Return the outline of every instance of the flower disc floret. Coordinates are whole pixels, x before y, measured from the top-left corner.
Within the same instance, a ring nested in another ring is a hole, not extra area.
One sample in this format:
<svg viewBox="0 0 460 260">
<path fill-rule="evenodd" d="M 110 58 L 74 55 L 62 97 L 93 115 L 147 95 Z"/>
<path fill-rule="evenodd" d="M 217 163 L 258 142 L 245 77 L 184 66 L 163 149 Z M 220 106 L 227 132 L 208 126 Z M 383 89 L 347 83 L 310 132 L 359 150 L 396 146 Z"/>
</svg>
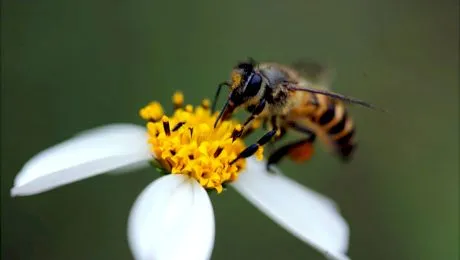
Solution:
<svg viewBox="0 0 460 260">
<path fill-rule="evenodd" d="M 206 189 L 215 189 L 219 194 L 223 189 L 223 185 L 237 179 L 240 172 L 245 166 L 246 162 L 242 159 L 230 164 L 245 147 L 242 140 L 234 137 L 234 133 L 242 127 L 234 120 L 223 121 L 214 129 L 214 123 L 217 117 L 217 113 L 212 114 L 209 108 L 209 100 L 204 100 L 200 106 L 194 107 L 190 105 L 182 106 L 183 96 L 177 92 L 173 97 L 175 112 L 169 117 L 163 114 L 163 108 L 156 102 L 151 103 L 140 111 L 141 117 L 148 121 L 147 126 L 149 137 L 148 141 L 151 145 L 152 151 L 157 161 L 165 170 L 174 174 L 185 174 L 195 179 Z"/>
</svg>

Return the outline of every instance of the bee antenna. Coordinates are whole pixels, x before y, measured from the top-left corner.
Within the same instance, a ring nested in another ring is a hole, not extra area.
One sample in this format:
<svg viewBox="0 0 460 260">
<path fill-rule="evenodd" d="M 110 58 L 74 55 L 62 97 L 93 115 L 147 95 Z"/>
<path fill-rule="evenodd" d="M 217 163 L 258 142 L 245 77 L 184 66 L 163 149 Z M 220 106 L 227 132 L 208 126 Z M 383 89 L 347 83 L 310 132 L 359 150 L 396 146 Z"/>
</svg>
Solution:
<svg viewBox="0 0 460 260">
<path fill-rule="evenodd" d="M 211 108 L 211 113 L 214 113 L 216 108 L 217 103 L 219 95 L 220 95 L 220 92 L 223 86 L 229 86 L 230 88 L 231 84 L 227 82 L 223 82 L 219 84 L 214 98 L 213 101 Z"/>
<path fill-rule="evenodd" d="M 250 57 L 247 58 L 249 63 L 254 66 L 257 64 L 257 63 L 254 58 Z"/>
<path fill-rule="evenodd" d="M 301 91 L 319 94 L 327 96 L 341 100 L 349 103 L 356 104 L 372 109 L 377 110 L 384 112 L 388 112 L 386 110 L 375 106 L 367 102 L 340 94 L 324 90 L 314 89 L 306 87 L 301 87 L 303 88 L 297 87 L 288 87 L 289 90 L 297 91 Z"/>
</svg>

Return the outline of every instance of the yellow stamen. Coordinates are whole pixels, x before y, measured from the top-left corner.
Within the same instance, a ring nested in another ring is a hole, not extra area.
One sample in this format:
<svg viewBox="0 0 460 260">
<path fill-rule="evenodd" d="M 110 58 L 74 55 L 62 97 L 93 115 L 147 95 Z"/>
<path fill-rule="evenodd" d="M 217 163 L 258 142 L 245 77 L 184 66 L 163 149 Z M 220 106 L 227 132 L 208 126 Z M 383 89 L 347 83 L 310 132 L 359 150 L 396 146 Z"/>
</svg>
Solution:
<svg viewBox="0 0 460 260">
<path fill-rule="evenodd" d="M 235 130 L 239 132 L 242 131 L 242 125 L 241 124 L 237 124 L 235 127 Z"/>
<path fill-rule="evenodd" d="M 263 146 L 259 146 L 259 147 L 255 154 L 256 159 L 260 161 L 263 160 L 263 156 L 264 150 Z"/>
<path fill-rule="evenodd" d="M 201 106 L 205 109 L 209 109 L 210 105 L 210 103 L 211 103 L 209 99 L 204 99 L 201 104 Z"/>
<path fill-rule="evenodd" d="M 173 174 L 185 174 L 195 179 L 206 189 L 214 189 L 219 193 L 224 189 L 222 185 L 236 180 L 240 171 L 244 168 L 246 163 L 243 158 L 230 165 L 230 164 L 245 147 L 243 141 L 239 138 L 232 139 L 233 130 L 241 131 L 241 126 L 232 120 L 224 121 L 214 128 L 217 113 L 211 114 L 208 101 L 203 101 L 202 105 L 195 108 L 190 105 L 176 109 L 171 117 L 164 116 L 162 107 L 157 103 L 151 103 L 140 111 L 141 116 L 148 121 L 147 126 L 152 152 L 160 165 Z M 256 155 L 259 159 L 263 156 L 263 148 L 259 148 Z M 173 98 L 174 106 L 176 99 L 176 94 Z M 154 116 L 155 120 L 151 120 Z"/>
<path fill-rule="evenodd" d="M 164 114 L 163 108 L 159 102 L 152 102 L 143 108 L 139 111 L 140 116 L 145 120 L 148 120 L 156 122 L 157 121 L 161 119 Z"/>
<path fill-rule="evenodd" d="M 176 109 L 182 107 L 184 102 L 184 97 L 182 92 L 175 92 L 172 98 L 173 104 L 175 108 Z"/>
<path fill-rule="evenodd" d="M 186 105 L 185 110 L 186 111 L 190 113 L 193 111 L 193 106 L 189 104 L 190 105 Z"/>
</svg>

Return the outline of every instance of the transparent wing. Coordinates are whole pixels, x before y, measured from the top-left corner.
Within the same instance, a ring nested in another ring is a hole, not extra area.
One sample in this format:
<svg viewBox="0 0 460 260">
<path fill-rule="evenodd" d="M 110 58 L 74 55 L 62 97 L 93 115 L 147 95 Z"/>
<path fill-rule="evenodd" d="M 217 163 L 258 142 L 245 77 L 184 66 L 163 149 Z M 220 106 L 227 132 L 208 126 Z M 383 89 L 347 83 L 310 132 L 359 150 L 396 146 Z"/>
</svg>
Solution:
<svg viewBox="0 0 460 260">
<path fill-rule="evenodd" d="M 326 65 L 316 61 L 309 59 L 305 58 L 301 59 L 295 61 L 290 64 L 291 67 L 298 72 L 300 76 L 304 78 L 306 81 L 310 82 L 313 87 L 323 89 L 329 89 L 331 84 L 334 79 L 336 75 L 336 71 L 330 67 Z"/>
<path fill-rule="evenodd" d="M 386 110 L 382 108 L 377 107 L 365 101 L 352 97 L 333 92 L 329 90 L 333 79 L 334 79 L 336 74 L 335 70 L 331 68 L 321 64 L 317 62 L 306 59 L 302 59 L 292 63 L 292 68 L 297 71 L 304 81 L 296 86 L 290 87 L 291 90 L 302 91 L 324 95 L 336 99 L 341 100 L 347 103 L 356 104 L 379 111 L 386 112 Z"/>
</svg>

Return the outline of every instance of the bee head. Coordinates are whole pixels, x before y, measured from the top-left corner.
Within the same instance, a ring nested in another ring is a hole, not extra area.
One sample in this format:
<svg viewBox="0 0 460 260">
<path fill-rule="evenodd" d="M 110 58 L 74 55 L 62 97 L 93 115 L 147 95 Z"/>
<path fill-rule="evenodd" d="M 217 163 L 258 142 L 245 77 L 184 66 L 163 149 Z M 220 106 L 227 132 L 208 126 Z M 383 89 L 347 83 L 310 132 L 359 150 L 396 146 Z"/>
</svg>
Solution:
<svg viewBox="0 0 460 260">
<path fill-rule="evenodd" d="M 235 95 L 241 95 L 243 100 L 245 99 L 249 99 L 256 95 L 259 91 L 261 86 L 262 81 L 262 77 L 256 69 L 257 63 L 252 58 L 248 58 L 248 60 L 243 62 L 238 63 L 233 69 L 231 76 L 231 86 L 232 92 L 235 92 Z"/>
<path fill-rule="evenodd" d="M 254 64 L 250 62 L 240 62 L 234 67 L 232 72 L 231 75 L 231 89 L 234 90 L 243 87 L 248 79 L 254 72 Z"/>
<path fill-rule="evenodd" d="M 230 81 L 231 92 L 228 97 L 227 101 L 220 113 L 218 119 L 216 120 L 216 124 L 220 119 L 227 120 L 231 115 L 236 108 L 242 106 L 246 104 L 252 99 L 260 92 L 263 82 L 262 77 L 256 69 L 256 64 L 253 59 L 249 58 L 249 61 L 243 62 L 238 63 L 233 69 L 231 75 L 231 83 Z"/>
<path fill-rule="evenodd" d="M 226 102 L 219 115 L 215 124 L 216 126 L 219 120 L 227 120 L 232 114 L 235 109 L 241 106 L 247 105 L 249 101 L 254 99 L 261 90 L 263 84 L 263 80 L 262 75 L 258 72 L 256 68 L 257 64 L 252 58 L 249 58 L 248 61 L 238 63 L 233 69 L 231 75 L 231 81 L 228 85 L 230 86 L 231 90 Z"/>
</svg>

